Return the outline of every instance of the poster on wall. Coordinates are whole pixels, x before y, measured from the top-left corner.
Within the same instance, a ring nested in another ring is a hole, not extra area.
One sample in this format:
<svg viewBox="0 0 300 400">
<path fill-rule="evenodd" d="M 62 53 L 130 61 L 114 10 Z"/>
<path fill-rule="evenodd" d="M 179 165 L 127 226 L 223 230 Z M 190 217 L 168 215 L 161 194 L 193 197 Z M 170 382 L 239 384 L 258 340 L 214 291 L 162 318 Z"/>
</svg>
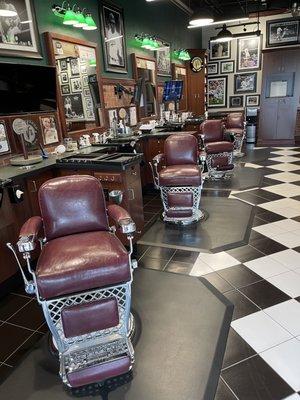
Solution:
<svg viewBox="0 0 300 400">
<path fill-rule="evenodd" d="M 283 46 L 291 45 L 300 43 L 300 19 L 285 19 L 283 20 L 275 20 L 267 21 L 267 32 L 266 47 Z"/>
<path fill-rule="evenodd" d="M 243 74 L 238 74 L 234 75 L 234 85 L 235 93 L 237 93 L 256 92 L 257 74 L 258 73 L 245 73 Z"/>
<path fill-rule="evenodd" d="M 156 59 L 157 65 L 157 74 L 161 76 L 171 76 L 171 59 L 170 46 L 165 46 L 164 48 L 160 50 L 155 52 Z"/>
<path fill-rule="evenodd" d="M 218 76 L 214 77 L 208 77 L 207 79 L 207 83 L 208 103 L 208 107 L 227 107 L 227 76 Z"/>
<path fill-rule="evenodd" d="M 219 42 L 210 41 L 210 49 L 209 56 L 210 60 L 214 60 L 229 59 L 231 56 L 231 41 L 218 43 Z"/>
<path fill-rule="evenodd" d="M 0 155 L 10 153 L 10 147 L 7 135 L 6 126 L 5 121 L 1 120 L 0 123 Z"/>
<path fill-rule="evenodd" d="M 255 70 L 259 70 L 261 66 L 261 40 L 262 42 L 261 35 L 257 37 L 247 38 L 241 38 L 237 40 L 237 72 Z"/>
<path fill-rule="evenodd" d="M 45 116 L 40 117 L 41 131 L 42 129 L 43 144 L 45 145 L 57 143 L 59 140 L 58 135 L 58 131 L 55 116 L 53 115 Z"/>
<path fill-rule="evenodd" d="M 63 96 L 63 101 L 66 119 L 67 120 L 76 121 L 80 121 L 85 119 L 84 114 L 82 98 L 81 94 L 71 94 L 69 95 Z"/>
<path fill-rule="evenodd" d="M 34 14 L 33 3 L 31 0 L 7 0 L 5 1 L 1 1 L 1 7 L 10 11 L 15 15 L 11 16 L 0 16 L 0 55 L 7 56 L 27 57 L 34 58 L 42 58 L 40 53 L 39 38 Z"/>
<path fill-rule="evenodd" d="M 101 10 L 102 30 L 104 49 L 104 55 L 105 67 L 106 71 L 116 72 L 121 73 L 127 73 L 127 53 L 125 39 L 124 21 L 123 12 L 121 8 L 107 4 L 102 4 Z"/>
</svg>

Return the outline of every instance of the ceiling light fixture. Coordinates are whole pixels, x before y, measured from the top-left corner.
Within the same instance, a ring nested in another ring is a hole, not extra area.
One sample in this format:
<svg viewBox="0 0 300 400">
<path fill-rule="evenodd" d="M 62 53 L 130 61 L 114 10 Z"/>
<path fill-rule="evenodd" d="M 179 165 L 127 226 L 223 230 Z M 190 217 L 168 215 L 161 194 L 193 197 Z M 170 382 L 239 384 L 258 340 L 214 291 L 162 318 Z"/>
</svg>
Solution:
<svg viewBox="0 0 300 400">
<path fill-rule="evenodd" d="M 194 13 L 189 22 L 190 25 L 193 26 L 197 26 L 199 27 L 209 25 L 214 22 L 214 19 L 211 13 L 206 9 L 200 11 L 200 10 L 195 13 Z"/>
<path fill-rule="evenodd" d="M 223 42 L 227 42 L 232 40 L 233 39 L 233 35 L 227 28 L 226 24 L 224 24 L 222 29 L 213 40 L 215 42 L 219 42 L 219 43 Z"/>
<path fill-rule="evenodd" d="M 251 18 L 247 17 L 242 17 L 244 18 L 229 19 L 231 20 L 216 21 L 209 23 L 205 25 L 190 25 L 186 28 L 190 29 L 207 26 L 216 25 L 221 25 L 233 22 L 240 22 L 247 21 Z"/>
<path fill-rule="evenodd" d="M 1 5 L 0 12 L 0 16 L 3 17 L 16 17 L 18 15 L 16 11 L 14 6 L 10 4 L 7 4 L 2 2 L 3 4 Z"/>
</svg>

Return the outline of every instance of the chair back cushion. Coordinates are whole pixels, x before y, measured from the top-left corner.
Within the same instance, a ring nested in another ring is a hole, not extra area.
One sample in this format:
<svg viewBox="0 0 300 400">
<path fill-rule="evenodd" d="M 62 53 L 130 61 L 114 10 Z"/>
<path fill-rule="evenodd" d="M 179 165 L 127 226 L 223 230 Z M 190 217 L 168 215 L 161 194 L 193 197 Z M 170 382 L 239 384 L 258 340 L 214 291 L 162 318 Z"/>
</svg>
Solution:
<svg viewBox="0 0 300 400">
<path fill-rule="evenodd" d="M 164 148 L 165 160 L 167 166 L 174 165 L 197 164 L 197 157 L 198 141 L 194 136 L 190 134 L 175 134 L 171 135 L 166 139 Z"/>
<path fill-rule="evenodd" d="M 44 224 L 45 235 L 48 240 L 72 234 L 93 231 L 103 231 L 109 229 L 104 196 L 102 187 L 99 181 L 95 178 L 91 176 L 79 175 L 74 175 L 52 179 L 44 183 L 39 190 L 39 203 Z"/>
<path fill-rule="evenodd" d="M 243 129 L 244 125 L 244 116 L 242 112 L 236 112 L 234 113 L 229 113 L 227 116 L 225 124 L 227 129 L 234 128 L 236 128 Z"/>
<path fill-rule="evenodd" d="M 208 120 L 204 121 L 201 125 L 200 133 L 204 134 L 205 136 L 205 141 L 206 143 L 210 142 L 221 141 L 223 140 L 223 132 L 224 128 L 223 123 L 221 119 L 218 119 L 214 120 Z"/>
</svg>

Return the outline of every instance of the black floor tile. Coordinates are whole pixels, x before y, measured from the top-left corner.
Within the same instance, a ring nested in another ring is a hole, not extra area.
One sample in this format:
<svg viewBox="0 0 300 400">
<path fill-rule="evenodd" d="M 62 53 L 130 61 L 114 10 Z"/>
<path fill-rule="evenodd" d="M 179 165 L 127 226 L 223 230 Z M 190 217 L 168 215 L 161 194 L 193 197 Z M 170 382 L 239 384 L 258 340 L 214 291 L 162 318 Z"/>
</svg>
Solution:
<svg viewBox="0 0 300 400">
<path fill-rule="evenodd" d="M 262 189 L 259 189 L 256 191 L 256 195 L 266 200 L 266 202 L 268 201 L 272 201 L 279 200 L 285 197 Z"/>
<path fill-rule="evenodd" d="M 231 285 L 217 273 L 216 272 L 212 272 L 203 276 L 203 278 L 204 278 L 210 282 L 214 287 L 222 293 L 224 293 L 234 289 L 232 285 Z"/>
<path fill-rule="evenodd" d="M 283 182 L 273 179 L 264 177 L 262 183 L 262 187 L 269 186 L 271 186 L 282 183 Z"/>
<path fill-rule="evenodd" d="M 300 246 L 297 247 L 292 250 L 298 251 L 296 252 L 300 252 Z"/>
<path fill-rule="evenodd" d="M 223 371 L 222 373 L 222 377 L 225 381 L 232 389 L 238 398 L 240 400 L 281 400 L 295 392 L 290 387 L 263 359 L 258 356 L 255 356 Z"/>
<path fill-rule="evenodd" d="M 214 400 L 236 400 L 236 398 L 221 378 L 219 381 L 219 382 Z"/>
<path fill-rule="evenodd" d="M 284 219 L 286 218 L 280 215 L 269 211 L 266 211 L 260 214 L 259 213 L 259 218 L 269 223 L 274 222 L 276 222 Z"/>
<path fill-rule="evenodd" d="M 256 162 L 257 165 L 258 163 L 258 165 L 266 167 L 271 166 L 279 163 L 277 162 L 279 161 L 269 160 L 264 160 L 262 161 Z"/>
<path fill-rule="evenodd" d="M 248 192 L 246 192 L 242 193 L 234 194 L 234 197 L 241 199 L 245 201 L 254 205 L 256 205 L 261 204 L 266 202 L 266 200 L 260 197 L 254 195 Z"/>
<path fill-rule="evenodd" d="M 151 200 L 148 204 L 150 206 L 158 206 L 162 207 L 163 205 L 162 206 L 162 201 L 160 197 L 155 197 L 155 198 Z"/>
<path fill-rule="evenodd" d="M 144 256 L 140 259 L 139 264 L 139 266 L 145 268 L 153 269 L 158 270 L 163 270 L 165 267 L 168 261 L 169 260 L 155 259 L 145 256 Z"/>
<path fill-rule="evenodd" d="M 249 245 L 253 246 L 252 245 L 252 243 L 260 239 L 264 239 L 267 237 L 259 233 L 254 230 L 251 230 L 251 232 L 249 238 Z"/>
<path fill-rule="evenodd" d="M 254 283 L 262 280 L 262 278 L 258 275 L 243 265 L 241 265 L 243 264 L 239 265 L 228 268 L 218 271 L 219 275 L 222 277 L 232 285 L 237 288 L 239 288 L 250 285 Z"/>
<path fill-rule="evenodd" d="M 154 205 L 150 205 L 146 204 L 148 205 L 144 206 L 144 212 L 151 213 L 158 213 L 162 210 L 162 206 Z"/>
<path fill-rule="evenodd" d="M 199 252 L 195 251 L 181 250 L 176 250 L 175 254 L 173 256 L 171 261 L 176 261 L 190 263 L 194 263 L 198 257 L 199 256 Z"/>
<path fill-rule="evenodd" d="M 7 358 L 33 334 L 33 332 L 29 330 L 19 327 L 18 327 L 5 323 L 0 326 L 0 362 L 4 362 Z M 27 317 L 30 318 L 30 316 Z"/>
<path fill-rule="evenodd" d="M 239 362 L 255 355 L 256 353 L 248 343 L 244 340 L 242 338 L 238 333 L 236 333 L 234 329 L 230 328 L 223 363 L 223 368 L 229 367 Z"/>
<path fill-rule="evenodd" d="M 148 250 L 146 251 L 145 256 L 148 257 L 152 258 L 157 259 L 169 260 L 174 254 L 176 250 L 171 248 L 158 247 L 154 246 L 149 246 Z"/>
<path fill-rule="evenodd" d="M 291 183 L 294 185 L 300 186 L 300 179 L 299 181 L 293 182 Z"/>
<path fill-rule="evenodd" d="M 231 190 L 221 190 L 215 189 L 217 190 L 211 189 L 203 189 L 201 193 L 201 196 L 212 197 L 229 197 Z"/>
<path fill-rule="evenodd" d="M 266 210 L 258 206 L 257 206 L 253 208 L 254 212 L 255 215 L 259 217 L 261 213 L 262 214 L 266 212 Z"/>
<path fill-rule="evenodd" d="M 232 320 L 238 319 L 246 316 L 255 312 L 261 311 L 259 309 L 259 308 L 250 301 L 244 296 L 236 290 L 225 293 L 224 295 L 227 299 L 233 303 L 234 307 L 233 317 Z"/>
<path fill-rule="evenodd" d="M 43 322 L 44 322 L 44 318 L 42 310 L 42 307 L 36 302 L 38 301 L 33 300 L 24 307 L 10 318 L 7 321 L 7 322 L 20 326 L 34 330 L 35 330 L 40 327 Z"/>
<path fill-rule="evenodd" d="M 156 213 L 148 212 L 144 212 L 144 221 L 147 222 L 151 220 L 152 219 L 158 215 Z"/>
<path fill-rule="evenodd" d="M 253 220 L 252 226 L 255 227 L 266 224 L 267 222 L 263 220 L 258 216 L 260 215 L 256 216 L 255 216 Z"/>
<path fill-rule="evenodd" d="M 277 252 L 282 251 L 287 249 L 287 247 L 281 244 L 280 243 L 268 238 L 264 238 L 262 239 L 258 239 L 251 241 L 251 246 L 264 253 L 265 255 L 269 255 Z"/>
<path fill-rule="evenodd" d="M 299 165 L 300 165 L 300 160 L 298 161 L 295 162 L 295 161 L 290 164 Z"/>
<path fill-rule="evenodd" d="M 291 198 L 298 201 L 300 201 L 300 196 L 296 196 L 294 197 Z"/>
<path fill-rule="evenodd" d="M 298 216 L 291 219 L 295 220 L 294 221 L 300 222 L 300 216 Z"/>
<path fill-rule="evenodd" d="M 31 301 L 31 298 L 20 296 L 16 294 L 10 294 L 0 299 L 0 320 L 3 321 L 7 320 L 10 317 L 29 302 Z"/>
<path fill-rule="evenodd" d="M 16 366 L 28 351 L 33 348 L 34 345 L 43 337 L 43 333 L 34 333 L 12 354 L 6 361 L 6 363 L 13 366 Z"/>
<path fill-rule="evenodd" d="M 190 273 L 193 267 L 193 264 L 191 263 L 186 263 L 174 261 L 174 262 L 172 261 L 168 263 L 164 271 L 170 272 L 187 275 Z"/>
<path fill-rule="evenodd" d="M 4 381 L 7 377 L 8 377 L 11 372 L 12 374 L 13 368 L 5 365 L 0 365 L 0 386 Z"/>
<path fill-rule="evenodd" d="M 240 247 L 230 250 L 226 252 L 242 263 L 248 262 L 261 257 L 265 255 L 261 252 L 248 245 Z"/>
<path fill-rule="evenodd" d="M 240 291 L 244 294 L 250 299 L 258 306 L 261 308 L 266 308 L 275 305 L 284 301 L 290 300 L 290 297 L 286 294 L 268 282 L 266 281 L 261 281 L 240 289 Z"/>
<path fill-rule="evenodd" d="M 138 245 L 134 246 L 133 257 L 139 259 L 142 257 L 148 248 L 149 246 L 141 244 L 136 244 Z"/>
<path fill-rule="evenodd" d="M 269 175 L 270 175 L 281 172 L 282 171 L 275 170 L 277 169 L 273 169 L 270 167 L 271 168 L 265 167 L 261 168 L 260 170 L 263 174 L 264 176 Z M 279 164 L 278 162 L 277 164 Z"/>
</svg>

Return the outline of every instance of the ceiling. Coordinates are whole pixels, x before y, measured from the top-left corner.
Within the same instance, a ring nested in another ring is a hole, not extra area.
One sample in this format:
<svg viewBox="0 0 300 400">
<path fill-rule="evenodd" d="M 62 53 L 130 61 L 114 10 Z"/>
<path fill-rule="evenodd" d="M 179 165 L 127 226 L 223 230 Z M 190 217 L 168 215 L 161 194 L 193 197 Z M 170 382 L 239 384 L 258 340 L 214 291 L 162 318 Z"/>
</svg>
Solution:
<svg viewBox="0 0 300 400">
<path fill-rule="evenodd" d="M 242 16 L 246 14 L 267 11 L 283 10 L 287 10 L 291 5 L 292 1 L 288 0 L 182 0 L 186 5 L 196 12 L 204 9 L 208 9 L 214 14 L 215 20 L 222 20 L 227 19 L 233 17 L 238 17 Z"/>
</svg>

